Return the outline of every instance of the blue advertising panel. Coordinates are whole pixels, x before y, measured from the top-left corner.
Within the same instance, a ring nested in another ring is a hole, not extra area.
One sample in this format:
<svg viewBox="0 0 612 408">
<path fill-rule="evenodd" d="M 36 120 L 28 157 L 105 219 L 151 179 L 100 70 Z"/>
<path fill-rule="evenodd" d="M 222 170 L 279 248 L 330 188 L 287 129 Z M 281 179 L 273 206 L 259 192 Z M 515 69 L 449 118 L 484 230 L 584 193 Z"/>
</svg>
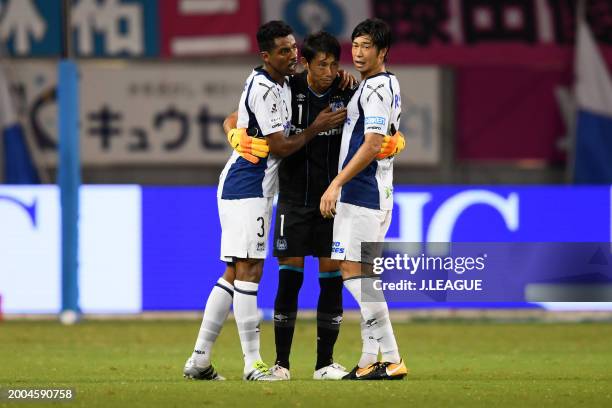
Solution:
<svg viewBox="0 0 612 408">
<path fill-rule="evenodd" d="M 610 187 L 506 187 L 397 187 L 394 193 L 395 204 L 392 223 L 386 241 L 417 242 L 607 242 L 611 241 Z M 219 259 L 220 228 L 214 187 L 192 188 L 145 188 L 143 193 L 143 310 L 195 310 L 203 308 L 209 291 L 224 270 L 224 265 Z M 308 258 L 306 263 L 304 284 L 300 293 L 299 307 L 315 310 L 318 296 L 317 268 L 316 260 Z M 275 295 L 278 263 L 271 255 L 265 262 L 264 275 L 259 292 L 259 306 L 272 309 Z M 410 307 L 505 307 L 530 307 L 523 303 L 437 303 L 412 303 Z M 350 296 L 344 296 L 345 308 L 357 307 Z"/>
<path fill-rule="evenodd" d="M 391 308 L 441 308 L 560 307 L 558 301 L 604 301 L 609 303 L 583 303 L 585 309 L 612 307 L 612 273 L 610 187 L 433 187 L 397 187 L 394 195 L 395 205 L 392 224 L 385 242 L 391 250 L 388 257 L 395 257 L 394 251 L 422 259 L 431 255 L 434 269 L 420 267 L 418 274 L 402 266 L 404 275 L 397 274 L 398 266 L 386 267 L 394 273 L 382 280 L 389 283 L 414 280 L 421 290 L 408 293 L 403 286 L 386 293 Z M 215 187 L 82 186 L 81 193 L 79 276 L 82 309 L 87 313 L 136 313 L 141 311 L 202 310 L 211 288 L 224 271 L 225 264 L 219 260 L 221 235 Z M 53 313 L 58 312 L 61 286 L 60 265 L 60 207 L 58 186 L 0 186 L 0 295 L 4 313 Z M 270 255 L 266 260 L 257 303 L 264 311 L 272 309 L 277 287 L 278 261 Z M 319 291 L 317 261 L 307 257 L 304 282 L 299 299 L 299 308 L 315 310 Z M 481 280 L 486 292 L 466 293 L 455 284 L 449 289 L 448 282 Z M 475 259 L 472 266 L 486 253 L 486 271 L 463 271 L 468 256 Z M 436 242 L 452 242 L 449 253 L 431 252 Z M 353 298 L 345 293 L 344 308 L 357 308 Z M 410 254 L 403 243 L 419 243 L 418 251 Z M 445 260 L 442 268 L 437 262 L 440 256 Z"/>
</svg>

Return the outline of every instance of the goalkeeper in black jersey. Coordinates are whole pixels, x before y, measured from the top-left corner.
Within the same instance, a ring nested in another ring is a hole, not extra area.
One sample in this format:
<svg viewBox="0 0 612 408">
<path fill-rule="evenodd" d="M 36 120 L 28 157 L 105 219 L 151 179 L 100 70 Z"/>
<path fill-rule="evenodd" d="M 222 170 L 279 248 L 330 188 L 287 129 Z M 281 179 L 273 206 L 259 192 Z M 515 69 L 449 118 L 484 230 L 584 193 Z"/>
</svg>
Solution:
<svg viewBox="0 0 612 408">
<path fill-rule="evenodd" d="M 313 379 L 340 379 L 347 374 L 345 368 L 333 361 L 333 349 L 338 336 L 342 315 L 342 292 L 343 284 L 338 261 L 330 259 L 333 233 L 333 219 L 326 219 L 321 216 L 319 205 L 321 197 L 338 172 L 338 161 L 343 123 L 336 127 L 321 133 L 299 150 L 281 161 L 279 171 L 279 192 L 275 223 L 274 242 L 274 255 L 279 260 L 279 282 L 274 307 L 276 358 L 272 373 L 282 378 L 289 379 L 289 358 L 298 307 L 298 294 L 304 279 L 304 258 L 311 255 L 318 258 L 320 291 L 317 309 L 317 359 Z M 357 86 L 346 86 L 338 73 L 340 54 L 340 44 L 330 33 L 320 32 L 306 37 L 301 50 L 301 61 L 306 69 L 303 73 L 292 76 L 289 81 L 292 95 L 292 116 L 290 136 L 304 131 L 322 111 L 344 109 L 348 104 Z M 244 157 L 253 161 L 268 154 L 267 149 L 262 147 L 263 141 L 247 136 L 245 129 L 232 129 L 228 135 L 231 145 Z M 403 148 L 404 138 L 399 133 L 392 137 L 388 137 L 381 151 L 382 158 L 396 153 Z"/>
</svg>

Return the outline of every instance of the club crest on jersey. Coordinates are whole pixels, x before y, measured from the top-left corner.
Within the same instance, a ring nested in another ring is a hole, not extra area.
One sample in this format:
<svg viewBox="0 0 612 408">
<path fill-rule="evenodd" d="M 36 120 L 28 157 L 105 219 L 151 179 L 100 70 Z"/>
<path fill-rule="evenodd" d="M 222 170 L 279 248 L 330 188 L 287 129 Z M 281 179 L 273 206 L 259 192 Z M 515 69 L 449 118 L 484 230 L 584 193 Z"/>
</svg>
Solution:
<svg viewBox="0 0 612 408">
<path fill-rule="evenodd" d="M 272 106 L 270 113 L 273 114 L 278 112 L 276 103 L 275 102 Z"/>
<path fill-rule="evenodd" d="M 287 250 L 288 246 L 287 242 L 285 238 L 278 238 L 276 242 L 276 249 L 280 251 L 282 251 Z"/>
<path fill-rule="evenodd" d="M 331 110 L 335 112 L 336 111 L 341 109 L 344 108 L 344 103 L 341 101 L 332 101 L 331 103 L 330 101 L 330 106 Z"/>
<path fill-rule="evenodd" d="M 332 111 L 336 111 L 341 109 L 345 107 L 344 103 L 341 97 L 337 95 L 335 95 L 330 98 L 330 104 L 329 104 Z"/>
<path fill-rule="evenodd" d="M 256 248 L 257 251 L 265 251 L 266 247 L 265 249 L 265 242 L 258 242 Z"/>
</svg>

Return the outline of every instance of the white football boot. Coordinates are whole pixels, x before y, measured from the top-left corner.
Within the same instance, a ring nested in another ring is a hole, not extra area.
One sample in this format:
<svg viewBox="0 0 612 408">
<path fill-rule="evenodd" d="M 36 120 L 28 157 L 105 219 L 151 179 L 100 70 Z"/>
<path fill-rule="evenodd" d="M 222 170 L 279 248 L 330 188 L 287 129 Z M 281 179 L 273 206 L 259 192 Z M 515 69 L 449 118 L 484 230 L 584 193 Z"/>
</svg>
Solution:
<svg viewBox="0 0 612 408">
<path fill-rule="evenodd" d="M 290 370 L 277 364 L 272 367 L 271 366 L 270 372 L 274 375 L 282 379 L 283 380 L 290 380 Z"/>
<path fill-rule="evenodd" d="M 279 381 L 282 379 L 276 376 L 271 373 L 269 368 L 264 362 L 260 360 L 255 362 L 252 367 L 252 370 L 247 373 L 243 374 L 243 379 L 249 381 Z"/>
<path fill-rule="evenodd" d="M 225 378 L 218 374 L 218 373 L 212 364 L 207 367 L 200 367 L 195 364 L 195 359 L 190 357 L 185 364 L 183 371 L 184 378 L 194 379 L 199 380 L 225 380 Z"/>
<path fill-rule="evenodd" d="M 340 380 L 348 374 L 346 368 L 341 365 L 337 363 L 333 363 L 329 365 L 321 368 L 315 371 L 313 375 L 313 380 Z"/>
</svg>

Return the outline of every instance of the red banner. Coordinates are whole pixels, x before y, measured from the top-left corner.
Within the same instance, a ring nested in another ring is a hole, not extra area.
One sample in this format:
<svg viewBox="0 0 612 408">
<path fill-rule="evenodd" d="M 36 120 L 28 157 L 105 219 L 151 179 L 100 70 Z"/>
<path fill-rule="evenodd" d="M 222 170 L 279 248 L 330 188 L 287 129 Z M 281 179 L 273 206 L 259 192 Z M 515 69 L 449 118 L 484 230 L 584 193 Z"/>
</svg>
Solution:
<svg viewBox="0 0 612 408">
<path fill-rule="evenodd" d="M 572 76 L 569 71 L 542 70 L 525 67 L 468 67 L 457 69 L 455 74 L 456 98 L 456 157 L 461 160 L 519 160 L 530 159 L 548 162 L 557 162 L 564 159 L 565 155 L 561 141 L 571 129 L 567 129 L 566 122 L 571 122 L 571 118 L 563 117 L 563 99 L 559 97 L 561 91 L 569 91 Z"/>
<path fill-rule="evenodd" d="M 562 67 L 572 60 L 575 31 L 576 0 L 378 0 L 372 2 L 374 15 L 390 23 L 395 41 L 391 53 L 391 62 L 396 63 L 440 64 L 457 65 L 507 64 L 550 66 Z M 612 63 L 612 0 L 589 0 L 587 10 L 587 19 L 606 56 L 608 62 Z"/>
<path fill-rule="evenodd" d="M 257 51 L 256 33 L 260 23 L 259 2 L 250 0 L 164 0 L 159 3 L 160 9 L 162 57 L 177 57 L 228 54 L 243 54 Z"/>
</svg>

